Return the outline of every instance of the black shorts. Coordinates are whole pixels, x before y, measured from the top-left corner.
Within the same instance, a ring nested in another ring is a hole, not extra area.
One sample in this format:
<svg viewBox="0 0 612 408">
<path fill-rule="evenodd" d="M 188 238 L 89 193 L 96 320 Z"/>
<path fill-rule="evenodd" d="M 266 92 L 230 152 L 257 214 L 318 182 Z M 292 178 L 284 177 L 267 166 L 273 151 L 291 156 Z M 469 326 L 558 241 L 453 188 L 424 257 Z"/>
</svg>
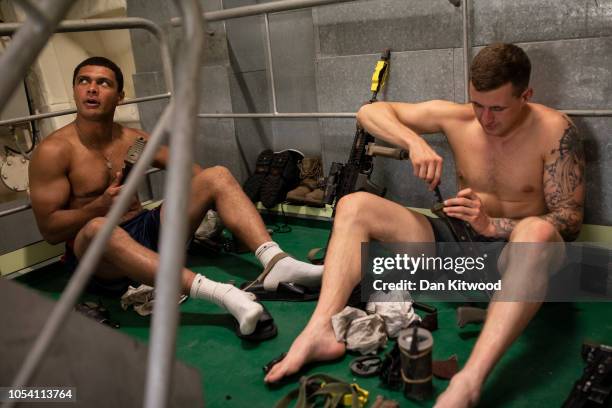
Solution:
<svg viewBox="0 0 612 408">
<path fill-rule="evenodd" d="M 432 227 L 434 234 L 435 242 L 459 242 L 455 237 L 452 232 L 450 228 L 447 224 L 443 219 L 426 216 L 427 219 Z M 508 242 L 507 238 L 494 238 L 488 237 L 481 235 L 476 235 L 473 241 L 476 242 Z"/>
<path fill-rule="evenodd" d="M 138 243 L 151 250 L 157 252 L 160 227 L 160 223 L 161 205 L 152 210 L 145 210 L 133 218 L 119 225 L 123 229 Z M 93 276 L 90 280 L 87 289 L 90 293 L 99 294 L 105 296 L 116 297 L 121 296 L 127 289 L 131 285 L 139 285 L 137 283 L 128 278 L 124 278 L 109 280 Z M 78 265 L 78 259 L 74 253 L 71 243 L 66 243 L 66 252 L 62 260 L 65 266 L 70 273 L 74 272 Z"/>
<path fill-rule="evenodd" d="M 500 276 L 498 270 L 498 260 L 508 240 L 505 238 L 492 238 L 477 234 L 473 234 L 471 243 L 475 245 L 466 242 L 462 242 L 456 239 L 454 234 L 444 219 L 425 216 L 432 227 L 436 244 L 436 251 L 438 255 L 455 257 L 470 256 L 472 257 L 484 255 L 482 251 L 486 249 L 487 254 L 485 263 L 486 267 L 482 272 L 464 276 L 465 280 L 492 282 Z M 448 274 L 440 272 L 436 278 L 448 277 Z M 493 292 L 485 294 L 490 298 Z"/>
</svg>

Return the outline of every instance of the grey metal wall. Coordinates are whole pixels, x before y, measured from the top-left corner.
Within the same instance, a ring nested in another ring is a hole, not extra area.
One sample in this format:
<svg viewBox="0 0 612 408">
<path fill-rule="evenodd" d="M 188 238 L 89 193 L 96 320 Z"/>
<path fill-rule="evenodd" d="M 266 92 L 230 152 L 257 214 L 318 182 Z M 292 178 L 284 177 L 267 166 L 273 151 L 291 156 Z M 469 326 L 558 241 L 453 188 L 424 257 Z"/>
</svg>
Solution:
<svg viewBox="0 0 612 408">
<path fill-rule="evenodd" d="M 461 46 L 462 12 L 447 0 L 369 0 L 305 10 L 272 14 L 269 18 L 278 112 L 355 111 L 369 98 L 370 73 L 383 48 L 392 48 L 391 74 L 382 100 L 420 101 L 437 98 L 463 102 L 463 59 Z M 471 24 L 474 53 L 482 46 L 495 41 L 516 42 L 528 52 L 534 67 L 532 81 L 536 101 L 560 109 L 612 109 L 612 0 L 472 0 Z M 259 151 L 267 146 L 276 150 L 289 147 L 301 149 L 307 154 L 322 155 L 326 170 L 332 161 L 345 161 L 355 130 L 354 120 L 342 119 L 310 120 L 242 120 L 201 120 L 204 141 L 199 141 L 197 156 L 203 165 L 223 164 L 229 167 L 240 180 L 244 180 Z M 272 110 L 266 56 L 263 17 L 256 16 L 214 24 L 209 34 L 208 59 L 204 65 L 203 112 L 268 112 Z M 611 118 L 576 118 L 576 122 L 586 139 L 588 166 L 586 223 L 612 225 Z M 409 164 L 377 159 L 374 178 L 389 189 L 388 197 L 407 205 L 429 208 L 432 198 L 422 184 L 412 178 Z M 139 96 L 158 91 L 161 70 L 156 49 L 133 32 L 133 39 L 138 71 L 136 85 Z M 128 13 L 167 23 L 172 13 L 167 2 L 159 0 L 128 0 Z M 442 191 L 446 196 L 456 192 L 452 158 L 443 135 L 433 135 L 429 139 L 446 160 Z M 261 2 L 250 0 L 206 0 L 201 2 L 207 11 Z M 159 114 L 149 105 L 141 105 L 141 113 L 148 129 Z"/>
<path fill-rule="evenodd" d="M 251 112 L 272 112 L 272 107 L 264 21 L 263 16 L 253 16 L 210 24 L 207 37 L 208 43 L 203 66 L 203 98 L 201 112 L 211 113 L 228 112 L 244 113 Z M 307 155 L 321 155 L 321 141 L 318 121 L 314 119 L 257 120 L 251 119 L 200 119 L 201 133 L 206 136 L 199 139 L 196 149 L 196 157 L 199 163 L 206 166 L 220 164 L 230 168 L 239 181 L 244 181 L 254 167 L 257 154 L 265 148 L 280 150 L 287 148 L 298 148 Z M 314 56 L 315 52 L 312 11 L 308 9 L 274 14 L 269 17 L 270 37 L 277 95 L 277 109 L 281 112 L 317 112 Z M 134 79 L 138 97 L 164 91 L 158 47 L 149 34 L 133 30 L 132 34 L 137 71 Z M 156 0 L 128 0 L 128 15 L 148 18 L 165 25 L 176 13 L 171 2 Z M 143 127 L 150 132 L 166 102 L 154 102 L 139 105 Z M 205 11 L 210 11 L 258 3 L 253 0 L 207 0 L 201 2 Z M 160 190 L 162 175 L 155 175 L 153 179 L 157 195 Z M 169 28 L 173 44 L 177 39 L 177 28 Z"/>
<path fill-rule="evenodd" d="M 247 111 L 247 107 L 241 108 L 240 91 L 234 90 L 240 86 L 242 78 L 234 74 L 230 61 L 231 49 L 227 40 L 228 36 L 224 22 L 216 22 L 208 25 L 206 42 L 207 46 L 201 71 L 202 78 L 200 112 L 216 112 Z M 244 148 L 239 137 L 243 134 L 250 134 L 250 129 L 243 131 L 244 123 L 236 123 L 230 119 L 201 119 L 199 125 L 199 134 L 194 149 L 196 162 L 204 166 L 221 165 L 228 167 L 240 180 L 246 177 L 248 166 L 238 152 Z M 166 88 L 164 83 L 158 43 L 149 33 L 132 29 L 131 34 L 137 73 L 133 76 L 138 97 L 165 92 Z M 180 29 L 169 26 L 170 18 L 179 15 L 170 1 L 128 0 L 128 15 L 147 18 L 165 27 L 169 35 L 172 50 L 176 49 L 176 45 L 180 34 Z M 144 130 L 151 132 L 167 101 L 157 101 L 138 105 Z M 151 178 L 156 197 L 161 197 L 164 177 L 163 173 L 156 173 Z M 221 0 L 204 0 L 201 5 L 206 12 L 221 9 Z M 267 104 L 263 109 L 267 111 Z"/>
</svg>

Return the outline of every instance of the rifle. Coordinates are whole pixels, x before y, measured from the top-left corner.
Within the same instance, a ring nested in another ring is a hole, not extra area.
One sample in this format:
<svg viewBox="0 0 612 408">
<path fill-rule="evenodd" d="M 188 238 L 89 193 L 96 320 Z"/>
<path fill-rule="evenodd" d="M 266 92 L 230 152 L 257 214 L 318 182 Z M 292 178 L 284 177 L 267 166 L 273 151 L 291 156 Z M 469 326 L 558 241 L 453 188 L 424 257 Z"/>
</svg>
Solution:
<svg viewBox="0 0 612 408">
<path fill-rule="evenodd" d="M 405 149 L 378 146 L 373 136 L 357 124 L 357 128 L 347 163 L 332 162 L 328 176 L 325 179 L 325 190 L 323 202 L 332 206 L 332 223 L 335 217 L 338 202 L 344 196 L 354 192 L 363 191 L 384 197 L 386 193 L 386 188 L 378 186 L 370 180 L 373 169 L 373 156 L 381 156 L 403 161 L 410 157 Z M 472 242 L 475 234 L 468 223 L 447 216 L 442 210 L 444 206 L 442 197 L 438 185 L 434 190 L 437 202 L 432 208 L 432 212 L 444 220 L 449 226 L 457 242 Z M 390 57 L 390 50 L 386 49 L 381 56 L 373 73 L 371 89 L 372 97 L 367 103 L 373 103 L 377 101 L 377 94 L 385 83 L 388 75 L 388 69 Z M 326 248 L 314 248 L 309 251 L 308 258 L 315 264 L 323 264 L 326 250 Z"/>
<path fill-rule="evenodd" d="M 130 172 L 133 167 L 137 161 L 140 157 L 146 145 L 146 140 L 142 137 L 138 137 L 134 144 L 128 149 L 127 155 L 124 160 L 124 166 L 122 172 L 121 184 L 125 183 Z"/>
<path fill-rule="evenodd" d="M 405 158 L 399 149 L 376 146 L 374 137 L 358 124 L 349 156 L 346 164 L 335 162 L 331 164 L 329 173 L 325 180 L 324 204 L 332 205 L 332 223 L 335 216 L 337 205 L 341 198 L 353 192 L 364 191 L 384 197 L 386 193 L 386 188 L 378 186 L 370 180 L 373 169 L 373 155 L 389 155 L 399 158 Z M 371 90 L 372 94 L 371 98 L 367 103 L 376 103 L 378 93 L 384 85 L 388 76 L 388 70 L 390 58 L 390 49 L 385 49 L 376 66 L 372 77 Z M 325 256 L 326 248 L 314 248 L 310 251 L 308 256 L 313 264 L 322 264 Z M 331 231 L 328 241 L 331 237 Z"/>
<path fill-rule="evenodd" d="M 373 158 L 371 154 L 367 154 L 368 145 L 374 144 L 374 137 L 357 124 L 357 127 L 352 147 L 346 164 L 336 162 L 332 163 L 326 182 L 324 200 L 325 204 L 333 205 L 332 220 L 335 215 L 337 204 L 341 198 L 348 194 L 359 191 L 364 191 L 381 196 L 385 196 L 386 188 L 375 185 L 370 179 L 373 169 Z M 386 49 L 378 61 L 373 75 L 371 88 L 372 96 L 368 103 L 377 102 L 377 94 L 385 83 L 388 75 L 388 66 L 390 58 L 390 50 Z"/>
<path fill-rule="evenodd" d="M 566 408 L 607 407 L 611 401 L 612 389 L 612 347 L 607 345 L 585 342 L 582 347 L 582 355 L 583 359 L 587 364 L 580 379 L 576 381 L 570 394 L 564 403 L 562 407 Z"/>
</svg>

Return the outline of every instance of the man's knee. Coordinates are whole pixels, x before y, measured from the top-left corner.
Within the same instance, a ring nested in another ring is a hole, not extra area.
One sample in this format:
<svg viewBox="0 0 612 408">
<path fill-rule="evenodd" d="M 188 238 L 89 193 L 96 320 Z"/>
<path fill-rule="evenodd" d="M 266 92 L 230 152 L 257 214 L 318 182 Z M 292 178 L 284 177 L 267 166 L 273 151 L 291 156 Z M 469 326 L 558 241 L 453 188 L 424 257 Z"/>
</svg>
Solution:
<svg viewBox="0 0 612 408">
<path fill-rule="evenodd" d="M 371 194 L 363 192 L 357 192 L 346 195 L 339 200 L 336 210 L 336 220 L 341 221 L 350 221 L 355 219 L 360 216 L 363 217 L 367 212 L 366 208 L 370 203 L 374 196 Z"/>
<path fill-rule="evenodd" d="M 205 169 L 196 176 L 199 182 L 198 184 L 210 189 L 219 188 L 223 188 L 231 185 L 237 182 L 231 173 L 226 167 L 222 166 L 214 166 L 209 168 Z"/>
<path fill-rule="evenodd" d="M 510 241 L 515 242 L 555 242 L 561 240 L 560 236 L 555 227 L 550 222 L 538 217 L 527 217 L 519 222 L 514 229 L 510 237 Z"/>
<path fill-rule="evenodd" d="M 75 238 L 74 247 L 75 254 L 80 258 L 88 247 L 97 234 L 101 231 L 106 222 L 106 218 L 102 217 L 96 217 L 87 222 L 80 230 Z"/>
<path fill-rule="evenodd" d="M 101 231 L 106 222 L 106 217 L 96 217 L 89 221 L 78 233 L 89 242 Z"/>
</svg>

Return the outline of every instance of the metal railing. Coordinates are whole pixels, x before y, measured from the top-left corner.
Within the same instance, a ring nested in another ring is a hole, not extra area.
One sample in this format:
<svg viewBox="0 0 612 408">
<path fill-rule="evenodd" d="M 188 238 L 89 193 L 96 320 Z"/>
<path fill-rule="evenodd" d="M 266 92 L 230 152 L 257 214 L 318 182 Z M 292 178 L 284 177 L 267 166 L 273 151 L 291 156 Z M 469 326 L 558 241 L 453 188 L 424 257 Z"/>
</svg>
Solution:
<svg viewBox="0 0 612 408">
<path fill-rule="evenodd" d="M 180 109 L 175 102 L 172 117 L 173 133 L 170 142 L 169 168 L 166 175 L 166 191 L 164 197 L 165 216 L 173 221 L 161 227 L 159 267 L 155 278 L 156 296 L 152 325 L 145 395 L 145 406 L 163 408 L 168 405 L 172 372 L 176 333 L 179 319 L 179 308 L 178 301 L 181 290 L 181 274 L 186 258 L 185 244 L 188 237 L 188 208 L 190 195 L 194 140 L 198 124 L 197 115 L 201 77 L 200 69 L 204 43 L 204 29 L 198 0 L 187 1 L 175 0 L 183 18 L 183 37 L 177 57 L 181 63 L 176 65 L 176 78 L 182 79 L 177 82 L 175 101 L 180 101 Z M 166 228 L 170 224 L 172 228 Z"/>
<path fill-rule="evenodd" d="M 135 98 L 123 101 L 118 105 L 125 105 L 170 98 L 173 86 L 172 65 L 167 37 L 162 29 L 155 23 L 147 19 L 134 17 L 124 17 L 122 18 L 88 19 L 74 20 L 65 20 L 56 24 L 55 31 L 51 30 L 46 37 L 38 33 L 34 36 L 28 33 L 34 30 L 26 23 L 0 23 L 0 35 L 16 35 L 9 45 L 9 49 L 0 59 L 0 72 L 23 73 L 35 59 L 36 55 L 31 58 L 31 63 L 22 67 L 16 68 L 13 64 L 9 70 L 4 69 L 3 58 L 7 55 L 11 48 L 21 48 L 21 44 L 30 44 L 31 38 L 26 41 L 20 39 L 24 34 L 17 33 L 23 26 L 29 35 L 38 40 L 38 37 L 44 37 L 43 46 L 53 33 L 100 31 L 124 29 L 143 29 L 151 33 L 159 42 L 163 73 L 168 93 Z M 4 120 L 0 120 L 0 126 L 6 126 L 76 113 L 76 108 L 42 113 Z M 31 204 L 25 204 L 0 212 L 0 217 L 8 216 L 31 208 Z M 8 81 L 14 81 L 14 77 L 6 77 L 0 84 L 0 88 Z M 157 168 L 147 170 L 146 175 L 158 172 Z M 37 23 L 44 10 L 40 10 L 40 12 L 36 12 Z M 16 75 L 17 84 L 21 76 Z M 62 8 L 57 6 L 57 11 Z M 50 6 L 54 2 L 48 2 Z M 2 106 L 0 102 L 0 111 Z"/>
<path fill-rule="evenodd" d="M 59 23 L 55 32 L 58 33 L 100 31 L 123 29 L 143 29 L 150 32 L 159 41 L 164 79 L 167 90 L 171 93 L 173 88 L 172 71 L 172 65 L 167 37 L 161 28 L 155 22 L 143 18 L 133 17 L 120 17 L 118 18 L 84 19 L 78 20 L 65 20 Z M 10 35 L 19 29 L 24 23 L 2 23 L 0 26 L 0 35 Z M 33 60 L 22 69 L 19 73 L 24 72 L 26 68 L 30 66 Z M 49 37 L 40 36 L 45 43 Z M 54 3 L 50 1 L 43 4 Z M 16 41 L 15 37 L 12 42 Z M 26 48 L 30 47 L 29 43 Z"/>
<path fill-rule="evenodd" d="M 266 54 L 271 95 L 272 112 L 268 113 L 202 113 L 198 114 L 198 118 L 233 118 L 237 119 L 244 118 L 356 118 L 356 113 L 321 112 L 305 113 L 278 113 L 275 80 L 268 14 L 271 13 L 291 10 L 299 8 L 319 6 L 347 2 L 356 0 L 285 0 L 267 3 L 238 7 L 230 9 L 211 12 L 207 12 L 203 14 L 205 21 L 216 21 L 255 15 L 263 14 L 264 19 Z M 170 22 L 174 25 L 181 25 L 181 18 L 173 18 Z"/>
<path fill-rule="evenodd" d="M 307 113 L 297 112 L 278 112 L 274 70 L 272 58 L 268 13 L 290 10 L 292 5 L 310 6 L 331 4 L 351 1 L 355 0 L 289 0 L 239 7 L 233 9 L 203 13 L 205 21 L 215 21 L 259 14 L 264 14 L 264 28 L 266 48 L 266 56 L 270 85 L 272 112 L 258 113 L 199 113 L 197 117 L 208 119 L 220 119 L 224 118 L 243 119 L 290 118 L 300 119 L 305 118 L 355 118 L 357 113 L 349 112 L 311 112 Z M 462 39 L 464 78 L 464 103 L 469 102 L 469 73 L 471 54 L 471 39 L 470 14 L 471 6 L 469 0 L 449 0 L 456 7 L 462 7 Z M 573 109 L 560 111 L 572 116 L 612 116 L 612 110 L 580 110 Z M 171 23 L 176 26 L 181 24 L 181 18 L 172 18 Z"/>
<path fill-rule="evenodd" d="M 0 126 L 10 125 L 33 121 L 76 113 L 77 109 L 65 109 L 67 110 L 62 110 L 43 113 L 10 119 L 4 120 L 0 120 Z M 167 99 L 171 97 L 171 93 L 169 93 L 140 97 L 122 101 L 119 106 L 163 99 Z"/>
<path fill-rule="evenodd" d="M 356 0 L 280 0 L 266 3 L 236 7 L 229 9 L 207 12 L 203 13 L 203 19 L 207 22 L 212 22 L 269 13 L 293 10 L 340 3 L 345 2 L 351 2 Z M 182 18 L 176 17 L 171 19 L 171 24 L 178 27 L 182 22 Z"/>
<path fill-rule="evenodd" d="M 471 49 L 471 44 L 470 37 L 471 31 L 469 21 L 470 23 L 469 15 L 470 7 L 469 0 L 462 0 L 462 30 L 463 36 L 462 40 L 463 48 L 464 72 L 464 101 L 466 104 L 469 100 L 469 72 Z"/>
<path fill-rule="evenodd" d="M 93 273 L 102 256 L 103 251 L 113 230 L 128 207 L 140 181 L 144 175 L 164 137 L 170 124 L 177 125 L 172 117 L 174 103 L 167 106 L 152 135 L 141 157 L 132 170 L 116 202 L 108 213 L 106 223 L 100 232 L 94 239 L 83 257 L 38 337 L 14 380 L 13 385 L 17 387 L 28 384 L 58 331 L 62 326 Z M 8 75 L 0 80 L 0 92 L 12 91 L 20 81 L 21 74 L 35 59 L 48 39 L 53 34 L 53 30 L 48 28 L 49 24 L 46 20 L 41 20 L 39 14 L 49 14 L 59 21 L 68 10 L 69 4 L 63 8 L 58 6 L 58 2 L 49 2 L 54 12 L 40 9 L 35 18 L 30 18 L 23 24 L 0 24 L 0 32 L 4 34 L 17 31 L 6 52 L 1 56 L 0 65 L 6 73 L 7 56 L 12 55 L 11 50 L 28 44 L 28 48 L 36 52 L 30 52 L 27 59 L 21 58 L 18 65 L 13 64 L 8 72 L 18 72 L 18 75 Z M 75 22 L 65 22 L 59 25 L 61 31 L 88 31 L 102 29 L 157 27 L 146 19 L 127 19 L 107 19 L 99 25 L 86 20 Z M 167 86 L 172 89 L 172 75 L 167 43 L 161 30 L 156 30 L 162 46 L 162 53 L 168 58 L 164 63 L 164 72 Z M 27 209 L 29 204 L 7 211 L 3 211 L 3 215 Z M 37 120 L 38 114 L 34 117 L 16 118 L 20 121 Z M 184 217 L 185 211 L 172 216 L 177 219 Z M 148 100 L 156 99 L 160 96 L 144 97 Z M 11 407 L 15 403 L 9 402 L 2 406 Z M 188 145 L 182 149 L 192 152 Z M 125 21 L 127 28 L 120 25 Z M 195 110 L 192 115 L 195 121 Z M 181 146 L 173 150 L 181 150 Z M 1 110 L 3 101 L 0 104 Z"/>
<path fill-rule="evenodd" d="M 72 4 L 72 0 L 58 0 L 54 1 L 40 2 L 37 7 L 28 3 L 25 7 L 28 24 L 16 34 L 6 50 L 0 57 L 0 71 L 3 77 L 0 83 L 0 113 L 2 112 L 24 75 L 25 70 L 32 64 L 46 43 L 48 38 L 52 34 L 59 22 L 68 11 Z"/>
</svg>

